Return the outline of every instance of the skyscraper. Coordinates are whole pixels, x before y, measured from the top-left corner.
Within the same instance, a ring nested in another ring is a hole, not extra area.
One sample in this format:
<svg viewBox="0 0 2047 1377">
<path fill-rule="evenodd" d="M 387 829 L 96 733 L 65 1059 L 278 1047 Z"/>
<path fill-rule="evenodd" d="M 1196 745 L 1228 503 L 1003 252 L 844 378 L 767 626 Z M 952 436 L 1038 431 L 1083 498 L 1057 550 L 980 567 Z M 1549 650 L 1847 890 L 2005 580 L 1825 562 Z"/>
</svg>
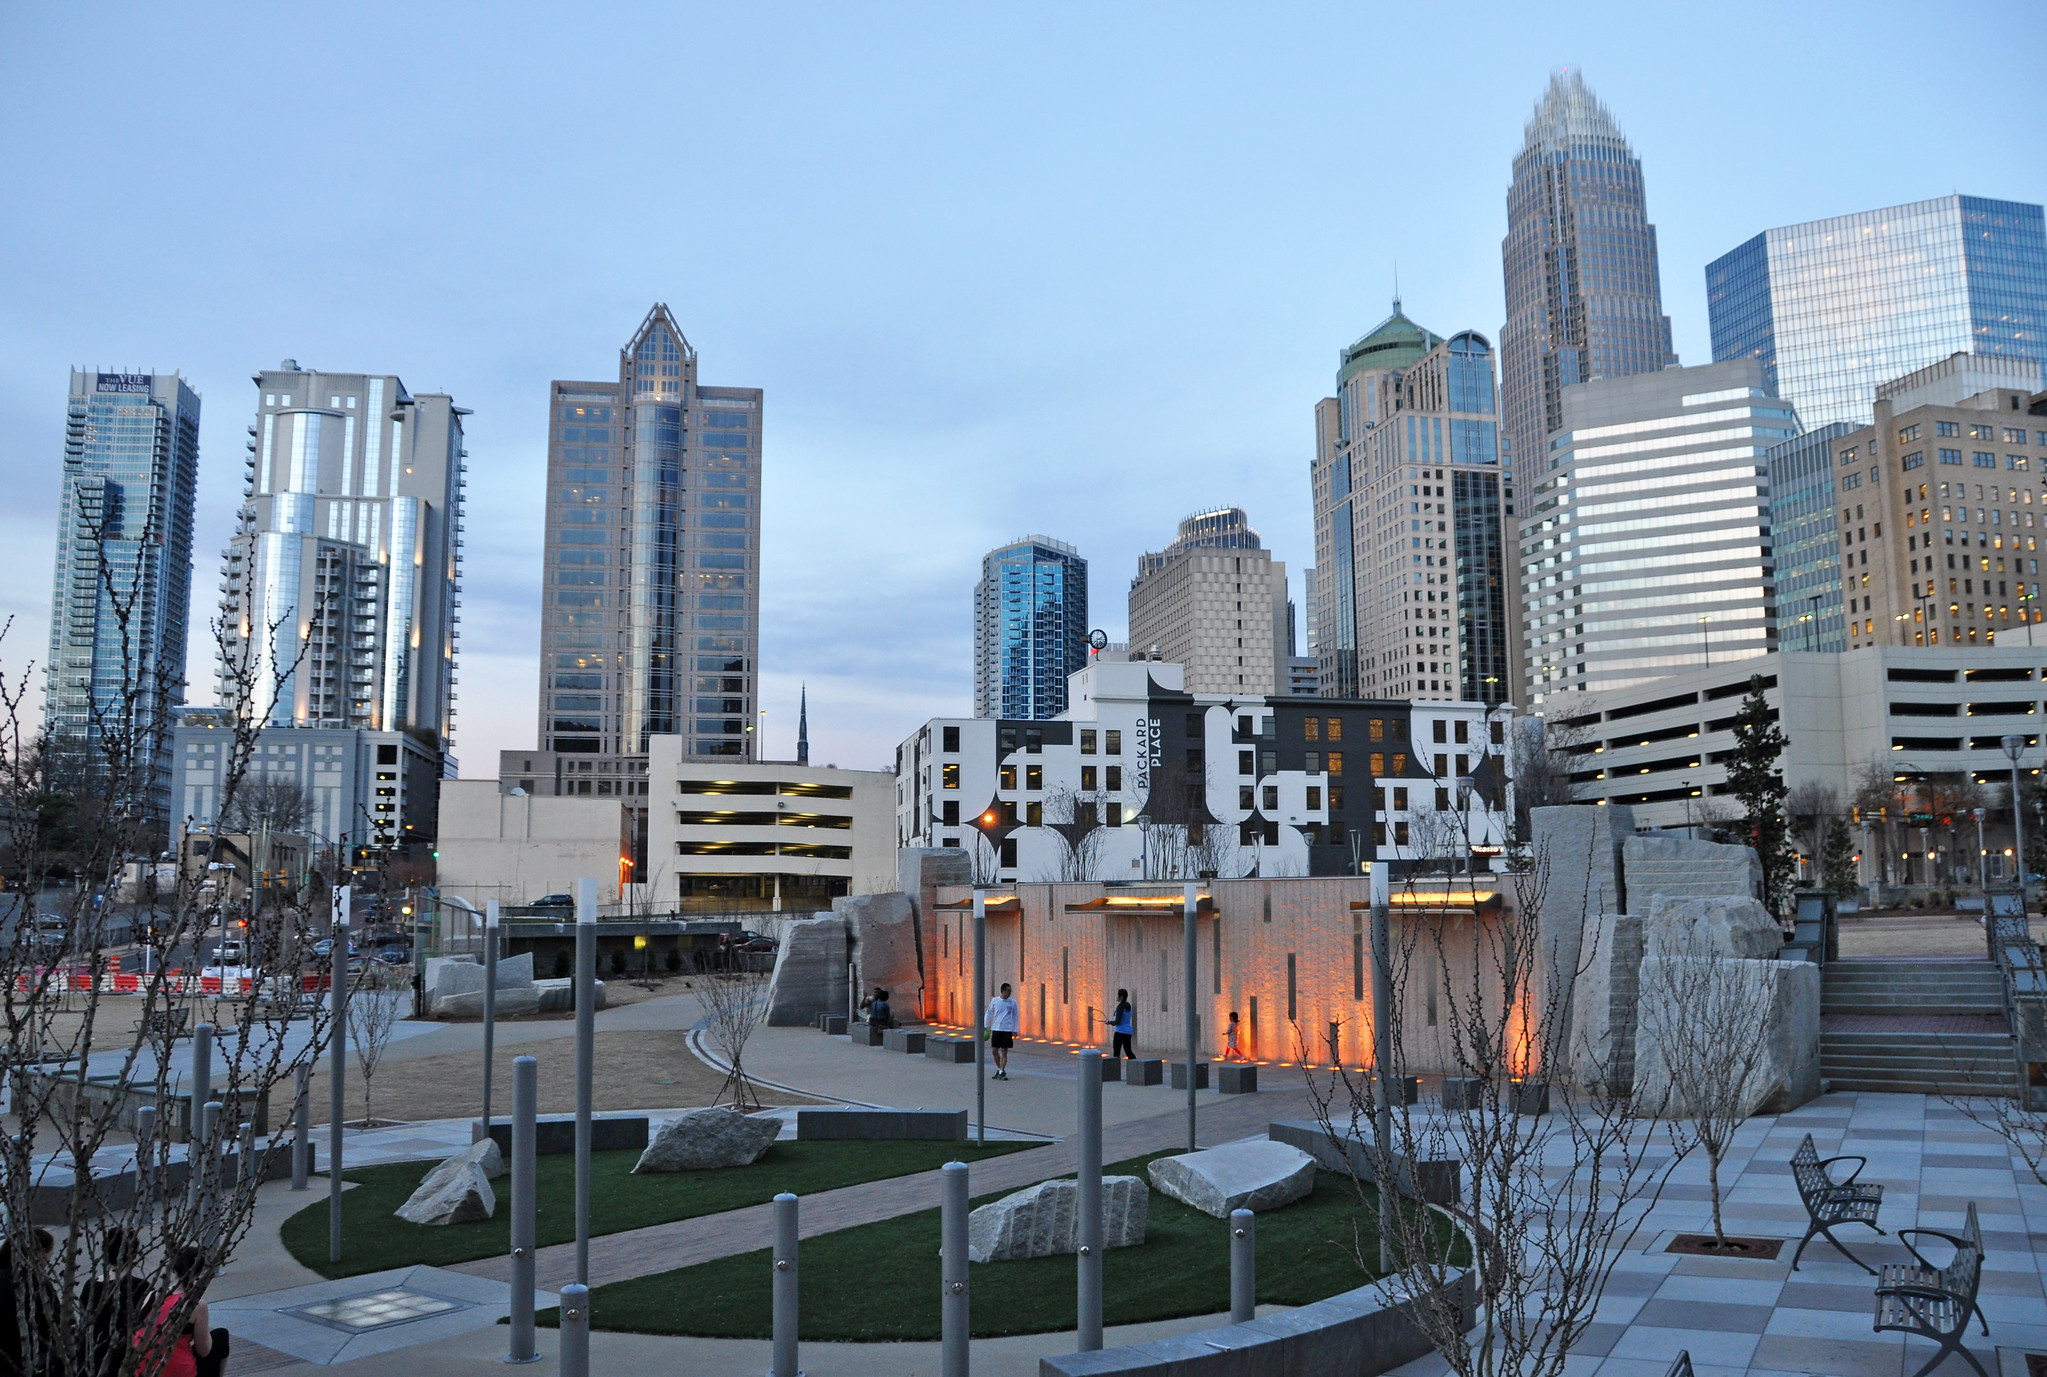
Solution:
<svg viewBox="0 0 2047 1377">
<path fill-rule="evenodd" d="M 1495 703 L 1516 697 L 1519 681 L 1513 553 L 1514 489 L 1502 463 L 1491 344 L 1470 330 L 1445 340 L 1405 318 L 1396 299 L 1392 316 L 1343 352 L 1335 396 L 1317 405 L 1320 452 L 1310 475 L 1316 513 L 1319 688 L 1325 696 L 1465 699 Z"/>
<path fill-rule="evenodd" d="M 1952 196 L 1767 230 L 1709 264 L 1706 271 L 1714 359 L 1756 358 L 1778 395 L 1795 406 L 1805 427 L 1868 424 L 1878 386 L 1958 352 L 2047 362 L 2047 214 L 2041 205 Z"/>
<path fill-rule="evenodd" d="M 226 633 L 219 692 L 225 709 L 246 712 L 266 729 L 256 772 L 288 775 L 304 784 L 313 802 L 309 829 L 325 841 L 387 846 L 432 837 L 435 779 L 452 764 L 464 474 L 463 410 L 445 394 L 410 394 L 398 376 L 309 371 L 288 360 L 255 376 L 260 401 L 248 448 L 243 505 L 224 559 L 221 617 Z M 194 713 L 178 731 L 180 806 L 198 825 L 214 819 L 225 769 L 219 713 Z"/>
<path fill-rule="evenodd" d="M 1526 497 L 1518 535 L 1530 705 L 1564 693 L 1600 694 L 1671 673 L 1759 656 L 1777 648 L 1768 457 L 1771 448 L 1799 433 L 1793 410 L 1767 393 L 1758 361 L 1740 360 L 1580 384 L 1563 390 L 1563 425 L 1549 440 L 1546 475 Z"/>
<path fill-rule="evenodd" d="M 684 758 L 756 758 L 762 390 L 698 385 L 696 354 L 665 305 L 657 302 L 620 352 L 617 381 L 551 383 L 538 750 L 502 753 L 500 779 L 529 792 L 645 797 L 648 741 L 654 735 L 682 736 Z"/>
<path fill-rule="evenodd" d="M 45 726 L 52 765 L 69 776 L 69 786 L 110 789 L 139 803 L 148 826 L 161 831 L 170 815 L 170 717 L 184 700 L 193 524 L 201 399 L 179 375 L 73 372 L 70 376 L 46 682 Z"/>
<path fill-rule="evenodd" d="M 975 713 L 976 717 L 1031 720 L 1048 719 L 1066 710 L 1068 676 L 1087 663 L 1088 615 L 1088 565 L 1072 545 L 1041 535 L 1028 535 L 987 553 L 974 594 Z"/>
<path fill-rule="evenodd" d="M 1507 317 L 1501 333 L 1503 414 L 1517 477 L 1525 491 L 1536 481 L 1547 435 L 1562 426 L 1561 390 L 1572 384 L 1659 370 L 1675 362 L 1670 325 L 1661 305 L 1656 229 L 1648 222 L 1641 166 L 1611 115 L 1574 70 L 1555 74 L 1527 126 L 1508 195 L 1509 232 L 1502 243 Z"/>
<path fill-rule="evenodd" d="M 1134 655 L 1147 655 L 1156 646 L 1163 660 L 1184 665 L 1187 692 L 1267 696 L 1291 693 L 1291 647 L 1285 564 L 1272 559 L 1242 508 L 1222 507 L 1197 513 L 1181 521 L 1175 538 L 1163 551 L 1143 554 L 1129 593 L 1129 644 Z"/>
</svg>

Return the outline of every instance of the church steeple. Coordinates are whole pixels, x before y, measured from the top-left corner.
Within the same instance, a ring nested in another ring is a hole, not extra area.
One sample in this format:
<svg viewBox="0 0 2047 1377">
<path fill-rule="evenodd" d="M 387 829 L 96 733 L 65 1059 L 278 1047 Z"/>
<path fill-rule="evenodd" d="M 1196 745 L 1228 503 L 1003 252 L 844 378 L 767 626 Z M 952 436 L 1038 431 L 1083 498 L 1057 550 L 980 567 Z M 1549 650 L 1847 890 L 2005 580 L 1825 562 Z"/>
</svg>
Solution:
<svg viewBox="0 0 2047 1377">
<path fill-rule="evenodd" d="M 809 748 L 807 736 L 807 684 L 800 691 L 799 722 L 797 745 L 797 764 L 807 766 L 809 759 Z"/>
</svg>

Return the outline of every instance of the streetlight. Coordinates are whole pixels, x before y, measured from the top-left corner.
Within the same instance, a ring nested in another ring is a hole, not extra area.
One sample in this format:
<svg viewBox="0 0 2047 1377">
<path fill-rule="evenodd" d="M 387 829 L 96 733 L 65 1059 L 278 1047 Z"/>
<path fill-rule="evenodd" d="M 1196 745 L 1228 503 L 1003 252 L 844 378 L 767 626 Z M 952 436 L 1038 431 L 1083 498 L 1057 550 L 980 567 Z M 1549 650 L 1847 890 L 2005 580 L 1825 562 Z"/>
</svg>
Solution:
<svg viewBox="0 0 2047 1377">
<path fill-rule="evenodd" d="M 1710 645 L 1708 629 L 1709 616 L 1702 616 L 1698 619 L 1700 624 L 1702 641 L 1702 652 L 1705 669 L 1710 670 Z"/>
<path fill-rule="evenodd" d="M 1987 852 L 1984 845 L 1983 825 L 1987 810 L 1981 807 L 1972 809 L 1972 815 L 1976 824 L 1978 839 L 1978 872 L 1979 890 L 1984 890 L 1986 903 L 1985 912 L 1987 916 Z"/>
<path fill-rule="evenodd" d="M 2015 857 L 2017 866 L 2017 879 L 2022 905 L 2025 888 L 2025 867 L 2019 769 L 2019 762 L 2027 743 L 2023 735 L 2012 734 L 2001 737 L 2001 748 L 2010 763 L 2012 784 L 2012 801 L 2014 816 Z"/>
</svg>

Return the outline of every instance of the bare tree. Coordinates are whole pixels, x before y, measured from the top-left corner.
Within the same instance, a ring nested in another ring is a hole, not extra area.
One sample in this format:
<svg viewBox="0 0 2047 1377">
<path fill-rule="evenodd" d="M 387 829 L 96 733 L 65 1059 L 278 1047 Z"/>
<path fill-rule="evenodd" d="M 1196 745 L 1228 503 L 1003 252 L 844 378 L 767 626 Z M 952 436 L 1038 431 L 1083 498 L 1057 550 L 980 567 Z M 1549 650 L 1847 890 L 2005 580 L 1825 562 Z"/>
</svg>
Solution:
<svg viewBox="0 0 2047 1377">
<path fill-rule="evenodd" d="M 1043 806 L 1046 828 L 1057 839 L 1058 855 L 1049 872 L 1039 876 L 1041 881 L 1083 882 L 1103 878 L 1099 873 L 1106 830 L 1102 821 L 1106 813 L 1106 796 L 1098 792 L 1089 796 L 1063 787 L 1047 794 Z"/>
<path fill-rule="evenodd" d="M 713 1103 L 723 1103 L 729 1094 L 734 1109 L 747 1113 L 761 1105 L 758 1095 L 743 1067 L 744 1048 L 764 1015 L 764 1000 L 769 974 L 741 964 L 729 969 L 716 969 L 707 957 L 691 961 L 692 986 L 702 999 L 706 1013 L 703 1033 L 714 1055 L 726 1066 L 726 1076 Z"/>
<path fill-rule="evenodd" d="M 1656 938 L 1659 952 L 1643 963 L 1636 1075 L 1638 1097 L 1654 1095 L 1646 1110 L 1689 1120 L 1694 1139 L 1707 1155 L 1714 1235 L 1719 1246 L 1729 1246 L 1723 1223 L 1720 1168 L 1734 1138 L 1772 1090 L 1762 1077 L 1769 1056 L 1768 1032 L 1775 1006 L 1776 962 L 1744 959 L 1723 952 L 1700 919 L 1681 907 L 1667 912 Z"/>
<path fill-rule="evenodd" d="M 1376 1213 L 1398 1267 L 1385 1284 L 1451 1369 L 1463 1377 L 1558 1376 L 1589 1326 L 1612 1270 L 1641 1222 L 1643 1200 L 1668 1176 L 1652 1170 L 1653 1132 L 1639 1120 L 1632 1096 L 1604 1094 L 1610 1067 L 1569 1044 L 1569 987 L 1598 957 L 1595 924 L 1558 903 L 1555 921 L 1544 921 L 1550 858 L 1539 850 L 1513 878 L 1514 902 L 1494 912 L 1433 910 L 1411 880 L 1387 960 L 1393 1003 L 1387 1064 L 1356 1073 L 1339 1065 L 1324 1078 L 1309 1074 L 1309 1086 L 1323 1130 L 1362 1147 L 1345 1174 L 1364 1214 Z M 1440 1206 L 1380 1208 L 1379 1181 L 1412 1191 L 1418 1163 L 1448 1159 L 1462 1164 L 1459 1198 Z M 1445 1025 L 1428 1048 L 1409 1047 L 1400 1015 L 1412 984 L 1445 973 L 1439 1006 Z M 1393 1086 L 1441 1065 L 1454 1083 L 1474 1092 L 1462 1113 L 1382 1095 L 1380 1074 Z M 1354 1249 L 1359 1266 L 1374 1272 L 1381 1260 L 1360 1229 Z M 1480 1308 L 1475 1328 L 1459 1281 L 1469 1266 Z M 1443 1217 L 1470 1250 L 1468 1265 L 1446 1241 Z M 1528 1097 L 1547 1091 L 1547 1112 L 1523 1113 Z M 1303 1053 L 1315 1042 L 1295 1031 Z"/>
<path fill-rule="evenodd" d="M 219 831 L 230 833 L 254 833 L 263 829 L 286 833 L 300 832 L 309 824 L 313 811 L 313 796 L 298 780 L 283 776 L 255 775 L 243 780 L 230 806 L 221 811 L 217 824 Z"/>
<path fill-rule="evenodd" d="M 1811 865 L 1815 884 L 1820 874 L 1828 827 L 1840 814 L 1839 796 L 1832 787 L 1818 781 L 1807 780 L 1790 789 L 1786 797 L 1784 812 L 1800 847 Z"/>
<path fill-rule="evenodd" d="M 374 1116 L 371 1099 L 373 1077 L 391 1042 L 393 1033 L 403 1014 L 403 982 L 392 978 L 391 968 L 372 961 L 358 978 L 350 982 L 346 1007 L 348 1038 L 353 1048 L 363 1087 L 364 1117 L 359 1126 L 366 1129 L 383 1126 Z M 331 959 L 345 962 L 345 955 L 337 945 Z"/>
<path fill-rule="evenodd" d="M 181 970 L 220 911 L 195 885 L 160 894 L 152 876 L 135 906 L 95 901 L 132 858 L 157 855 L 166 840 L 156 790 L 167 751 L 168 705 L 178 702 L 183 686 L 140 647 L 141 612 L 155 594 L 135 561 L 119 569 L 106 557 L 102 529 L 85 533 L 99 549 L 101 665 L 82 727 L 73 719 L 51 743 L 38 740 L 25 721 L 35 666 L 0 666 L 0 817 L 17 891 L 32 897 L 58 858 L 78 875 L 73 889 L 42 899 L 61 906 L 61 938 L 51 943 L 30 923 L 16 922 L 0 942 L 0 1015 L 7 1029 L 8 1130 L 0 1140 L 0 1228 L 9 1247 L 21 1368 L 29 1372 L 99 1371 L 98 1334 L 70 1298 L 89 1274 L 137 1283 L 159 1297 L 177 1289 L 171 1258 L 196 1247 L 210 1270 L 229 1258 L 252 1220 L 262 1158 L 283 1146 L 287 1115 L 259 1133 L 256 1123 L 276 1087 L 318 1057 L 334 1030 L 324 1008 L 293 1029 L 307 975 L 269 951 L 215 994 L 195 971 Z M 214 626 L 226 690 L 237 695 L 225 716 L 222 804 L 229 807 L 245 781 L 262 724 L 247 711 L 259 678 L 246 652 L 252 641 Z M 177 1034 L 198 999 L 216 1027 L 209 1088 L 223 1112 L 214 1120 L 184 1097 L 189 1085 L 177 1064 Z M 200 1298 L 189 1294 L 159 1329 L 164 1338 L 133 1354 L 122 1371 L 146 1377 L 164 1366 L 168 1345 Z M 272 661 L 280 682 L 297 667 L 292 628 L 256 627 L 282 649 Z M 301 891 L 283 898 L 279 924 L 304 935 L 313 921 L 308 897 Z M 167 1189 L 172 1143 L 181 1142 L 202 1190 Z M 139 1256 L 105 1246 L 115 1229 L 136 1230 L 145 1245 Z M 47 1255 L 36 1243 L 37 1222 L 56 1223 L 57 1244 Z M 141 1107 L 155 1111 L 155 1129 L 130 1142 Z M 48 801 L 68 798 L 62 828 L 53 826 Z M 153 508 L 142 543 L 155 541 Z M 68 1173 L 69 1190 L 44 1189 Z"/>
<path fill-rule="evenodd" d="M 1596 703 L 1573 704 L 1574 716 L 1522 717 L 1513 724 L 1510 752 L 1519 819 L 1525 824 L 1528 812 L 1535 808 L 1568 804 L 1576 801 L 1572 776 L 1586 768 L 1583 758 L 1597 746 L 1596 731 L 1600 713 Z"/>
</svg>

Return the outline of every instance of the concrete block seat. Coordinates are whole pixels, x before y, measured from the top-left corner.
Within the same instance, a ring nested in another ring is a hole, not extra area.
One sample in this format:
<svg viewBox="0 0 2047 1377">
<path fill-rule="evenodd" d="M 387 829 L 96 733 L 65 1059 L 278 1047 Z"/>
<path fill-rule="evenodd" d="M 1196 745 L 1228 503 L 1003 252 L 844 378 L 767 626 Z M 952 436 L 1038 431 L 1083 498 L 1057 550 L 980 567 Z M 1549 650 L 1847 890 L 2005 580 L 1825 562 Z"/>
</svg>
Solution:
<svg viewBox="0 0 2047 1377">
<path fill-rule="evenodd" d="M 888 1050 L 913 1055 L 924 1055 L 926 1048 L 927 1034 L 920 1030 L 896 1027 L 885 1030 L 884 1045 Z"/>
<path fill-rule="evenodd" d="M 1174 1062 L 1169 1064 L 1171 1088 L 1184 1091 L 1187 1087 L 1187 1064 L 1182 1062 Z M 1195 1079 L 1195 1088 L 1199 1090 L 1209 1089 L 1210 1083 L 1210 1063 L 1202 1061 L 1194 1063 Z"/>
<path fill-rule="evenodd" d="M 594 1115 L 591 1127 L 592 1151 L 645 1150 L 650 1140 L 650 1119 L 643 1115 Z M 535 1146 L 536 1155 L 568 1154 L 574 1151 L 575 1115 L 543 1115 L 536 1119 Z M 488 1132 L 508 1161 L 511 1151 L 511 1121 L 494 1117 Z"/>
<path fill-rule="evenodd" d="M 968 1115 L 966 1110 L 835 1107 L 797 1110 L 797 1138 L 801 1141 L 895 1141 L 910 1140 L 965 1141 L 967 1134 Z"/>
<path fill-rule="evenodd" d="M 1125 1084 L 1139 1086 L 1157 1086 L 1164 1082 L 1164 1062 L 1160 1059 L 1135 1059 L 1122 1062 L 1122 1078 Z"/>
<path fill-rule="evenodd" d="M 924 1044 L 924 1054 L 931 1059 L 951 1064 L 964 1064 L 974 1062 L 974 1046 L 971 1039 L 945 1036 L 927 1035 Z"/>
<path fill-rule="evenodd" d="M 851 1044 L 857 1047 L 875 1047 L 884 1045 L 886 1030 L 865 1022 L 857 1022 L 849 1025 L 847 1030 Z"/>
</svg>

